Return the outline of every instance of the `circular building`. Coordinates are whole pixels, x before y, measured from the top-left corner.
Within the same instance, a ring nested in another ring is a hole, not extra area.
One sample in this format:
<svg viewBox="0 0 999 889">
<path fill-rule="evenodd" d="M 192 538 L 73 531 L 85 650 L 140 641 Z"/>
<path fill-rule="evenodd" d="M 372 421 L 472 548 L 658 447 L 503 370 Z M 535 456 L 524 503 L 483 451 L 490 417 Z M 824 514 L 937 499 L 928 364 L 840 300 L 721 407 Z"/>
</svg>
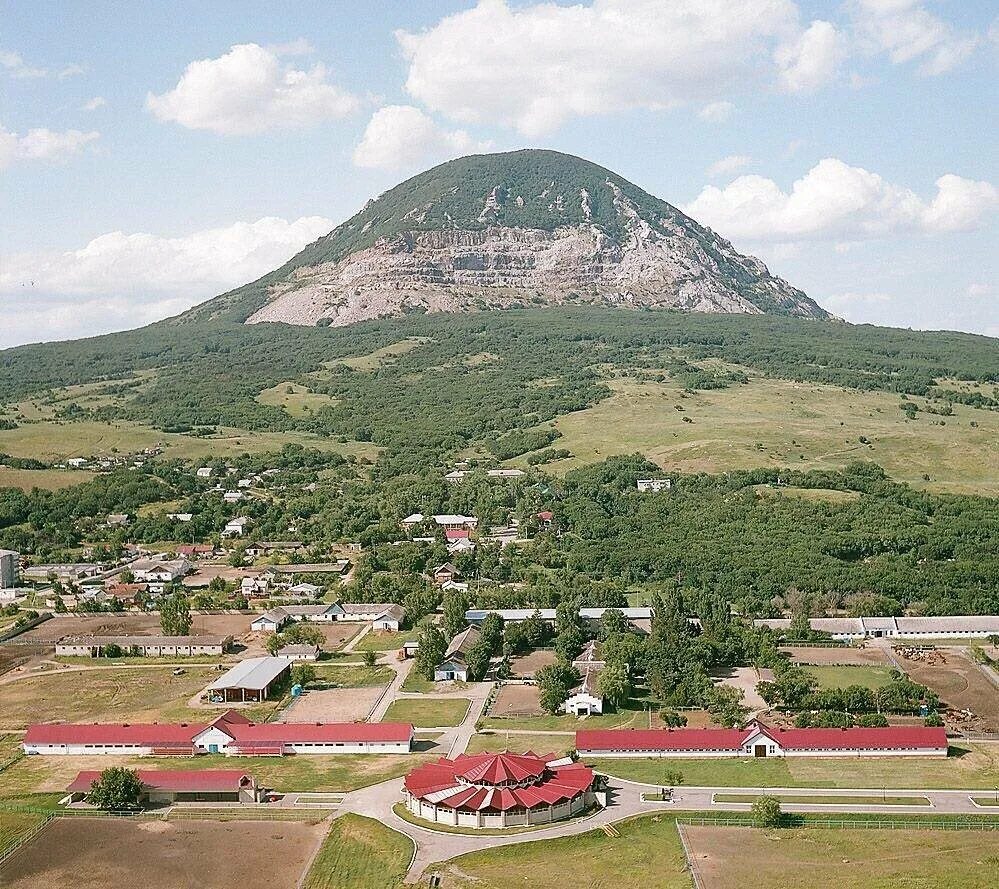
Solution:
<svg viewBox="0 0 999 889">
<path fill-rule="evenodd" d="M 524 754 L 492 753 L 459 756 L 453 760 L 445 758 L 417 767 L 407 775 L 404 785 L 407 809 L 414 815 L 428 821 L 454 826 L 477 828 L 500 828 L 544 824 L 565 819 L 584 811 L 596 800 L 593 792 L 594 774 L 592 769 L 570 759 L 528 752 Z"/>
</svg>

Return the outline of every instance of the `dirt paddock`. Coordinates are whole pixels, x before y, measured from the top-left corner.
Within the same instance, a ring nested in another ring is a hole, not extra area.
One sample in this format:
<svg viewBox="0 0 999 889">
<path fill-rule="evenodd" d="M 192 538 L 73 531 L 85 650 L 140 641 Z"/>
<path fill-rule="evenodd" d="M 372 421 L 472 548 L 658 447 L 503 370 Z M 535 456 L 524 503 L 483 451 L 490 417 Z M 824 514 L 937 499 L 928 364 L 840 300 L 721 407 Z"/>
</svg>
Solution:
<svg viewBox="0 0 999 889">
<path fill-rule="evenodd" d="M 542 667 L 555 663 L 556 656 L 554 651 L 546 650 L 536 650 L 527 654 L 511 658 L 511 668 L 514 676 L 522 678 L 533 678 L 534 674 Z"/>
<path fill-rule="evenodd" d="M 534 685 L 507 684 L 500 688 L 490 712 L 491 716 L 503 717 L 514 716 L 541 716 L 543 712 L 539 702 L 539 688 Z"/>
<path fill-rule="evenodd" d="M 882 649 L 875 647 L 823 647 L 801 646 L 781 646 L 780 651 L 786 653 L 790 656 L 792 663 L 821 666 L 822 665 L 836 665 L 865 666 L 874 665 L 883 666 L 889 663 Z"/>
<path fill-rule="evenodd" d="M 364 720 L 382 693 L 384 686 L 356 687 L 309 691 L 297 699 L 288 707 L 284 709 L 276 721 L 291 723 L 332 722 L 351 722 Z"/>
<path fill-rule="evenodd" d="M 969 710 L 978 718 L 966 720 L 955 714 L 947 714 L 948 728 L 966 729 L 974 731 L 999 732 L 999 691 L 960 648 L 941 648 L 936 651 L 940 662 L 932 663 L 901 658 L 905 671 L 913 681 L 925 685 L 937 694 L 945 705 L 957 711 Z"/>
<path fill-rule="evenodd" d="M 103 889 L 110 886 L 141 886 L 145 889 L 173 889 L 192 885 L 207 889 L 294 889 L 325 829 L 325 825 L 302 822 L 130 821 L 91 818 L 57 819 L 0 867 L 0 883 L 7 889 Z"/>
</svg>

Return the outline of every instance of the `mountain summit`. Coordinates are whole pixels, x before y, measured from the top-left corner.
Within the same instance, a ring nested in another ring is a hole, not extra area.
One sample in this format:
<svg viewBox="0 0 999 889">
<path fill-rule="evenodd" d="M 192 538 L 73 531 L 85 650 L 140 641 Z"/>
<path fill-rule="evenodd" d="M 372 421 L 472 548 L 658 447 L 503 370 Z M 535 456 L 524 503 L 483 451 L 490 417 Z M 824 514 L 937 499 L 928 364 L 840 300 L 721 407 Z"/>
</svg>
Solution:
<svg viewBox="0 0 999 889">
<path fill-rule="evenodd" d="M 262 279 L 195 308 L 185 318 L 229 317 L 251 323 L 275 321 L 304 325 L 343 325 L 378 317 L 428 311 L 468 311 L 519 305 L 597 303 L 706 312 L 775 314 L 827 319 L 830 315 L 799 290 L 772 274 L 760 260 L 738 253 L 730 243 L 678 210 L 603 167 L 573 156 L 543 149 L 463 157 L 414 176 L 369 202 L 363 210 Z"/>
</svg>

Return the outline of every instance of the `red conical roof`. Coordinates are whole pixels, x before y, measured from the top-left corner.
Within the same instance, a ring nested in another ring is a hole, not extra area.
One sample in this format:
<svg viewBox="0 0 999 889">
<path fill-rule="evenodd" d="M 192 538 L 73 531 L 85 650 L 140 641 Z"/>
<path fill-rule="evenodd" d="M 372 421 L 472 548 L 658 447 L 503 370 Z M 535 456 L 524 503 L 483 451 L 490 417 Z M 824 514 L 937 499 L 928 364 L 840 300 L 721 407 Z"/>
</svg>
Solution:
<svg viewBox="0 0 999 889">
<path fill-rule="evenodd" d="M 484 785 L 508 784 L 540 779 L 546 770 L 546 760 L 532 753 L 522 754 L 505 753 L 490 753 L 467 756 L 459 756 L 455 761 L 455 775 L 470 783 Z"/>
</svg>

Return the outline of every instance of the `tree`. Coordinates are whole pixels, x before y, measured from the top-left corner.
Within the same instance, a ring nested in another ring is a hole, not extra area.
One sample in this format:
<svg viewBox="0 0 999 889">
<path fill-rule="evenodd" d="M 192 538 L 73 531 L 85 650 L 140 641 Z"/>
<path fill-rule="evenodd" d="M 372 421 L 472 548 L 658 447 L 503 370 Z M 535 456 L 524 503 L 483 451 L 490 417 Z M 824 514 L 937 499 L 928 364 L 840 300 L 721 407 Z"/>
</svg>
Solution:
<svg viewBox="0 0 999 889">
<path fill-rule="evenodd" d="M 557 662 L 540 668 L 535 675 L 535 679 L 539 688 L 539 700 L 543 709 L 552 714 L 556 713 L 569 696 L 572 690 L 580 680 L 579 674 L 574 667 L 564 662 Z"/>
<path fill-rule="evenodd" d="M 502 650 L 504 622 L 503 619 L 499 614 L 491 613 L 485 617 L 480 625 L 480 638 L 488 647 L 490 654 L 497 654 Z"/>
<path fill-rule="evenodd" d="M 284 646 L 285 642 L 281 634 L 277 633 L 271 633 L 265 641 L 264 646 L 265 648 L 271 656 L 275 656 L 280 649 Z"/>
<path fill-rule="evenodd" d="M 55 613 L 59 614 L 63 614 L 67 613 L 67 608 L 62 598 L 58 596 L 55 599 L 54 609 Z"/>
<path fill-rule="evenodd" d="M 686 726 L 688 721 L 686 716 L 674 710 L 668 709 L 660 711 L 660 717 L 664 725 L 669 728 Z"/>
<path fill-rule="evenodd" d="M 600 693 L 616 710 L 630 698 L 631 688 L 627 667 L 622 664 L 607 664 L 599 675 L 598 684 Z"/>
<path fill-rule="evenodd" d="M 447 641 L 440 629 L 434 623 L 427 623 L 421 632 L 419 643 L 417 650 L 415 668 L 426 679 L 433 680 L 435 668 L 442 662 L 447 646 Z"/>
<path fill-rule="evenodd" d="M 160 608 L 160 623 L 163 634 L 167 636 L 183 636 L 189 634 L 192 623 L 189 604 L 187 599 L 182 593 L 176 593 L 163 599 Z"/>
<path fill-rule="evenodd" d="M 103 652 L 104 657 L 109 658 L 121 658 L 123 655 L 123 650 L 119 645 L 112 643 L 104 647 Z"/>
<path fill-rule="evenodd" d="M 749 711 L 742 703 L 744 693 L 740 690 L 730 686 L 720 685 L 713 688 L 706 698 L 706 708 L 712 715 L 715 721 L 727 728 L 739 727 L 743 724 Z"/>
<path fill-rule="evenodd" d="M 468 596 L 457 590 L 450 590 L 444 596 L 442 605 L 443 615 L 443 630 L 446 636 L 452 637 L 461 631 L 466 625 L 465 614 L 469 606 Z"/>
<path fill-rule="evenodd" d="M 303 687 L 316 680 L 316 673 L 315 669 L 311 664 L 303 663 L 297 663 L 292 666 L 290 679 L 292 683 Z"/>
<path fill-rule="evenodd" d="M 131 584 L 135 582 L 135 578 L 134 574 L 130 569 L 126 568 L 119 574 L 118 579 L 121 584 Z"/>
<path fill-rule="evenodd" d="M 511 662 L 508 655 L 504 655 L 497 667 L 496 672 L 497 678 L 501 680 L 509 680 L 513 675 Z"/>
<path fill-rule="evenodd" d="M 246 560 L 246 548 L 244 544 L 240 544 L 235 547 L 229 555 L 227 561 L 228 564 L 233 567 L 244 567 Z"/>
<path fill-rule="evenodd" d="M 682 785 L 685 779 L 684 773 L 674 768 L 665 768 L 662 777 L 662 782 L 664 786 L 671 787 Z"/>
<path fill-rule="evenodd" d="M 364 650 L 362 657 L 363 662 L 366 667 L 370 668 L 374 667 L 377 661 L 377 656 L 374 650 Z"/>
<path fill-rule="evenodd" d="M 283 632 L 284 644 L 301 644 L 314 645 L 322 648 L 326 641 L 325 633 L 318 627 L 303 621 L 294 623 Z"/>
<path fill-rule="evenodd" d="M 616 608 L 608 608 L 603 614 L 601 618 L 599 635 L 602 640 L 606 640 L 607 638 L 616 634 L 626 633 L 628 630 L 628 622 L 621 610 Z"/>
<path fill-rule="evenodd" d="M 774 828 L 779 827 L 782 820 L 781 802 L 775 797 L 767 795 L 759 796 L 753 803 L 751 810 L 757 826 L 764 828 Z"/>
<path fill-rule="evenodd" d="M 484 678 L 489 666 L 490 658 L 490 650 L 488 644 L 481 639 L 466 653 L 466 663 L 468 675 L 470 681 L 480 681 Z"/>
<path fill-rule="evenodd" d="M 120 811 L 137 808 L 142 791 L 142 784 L 135 770 L 120 767 L 109 767 L 101 772 L 100 777 L 92 782 L 87 799 L 91 804 L 107 811 Z"/>
</svg>

